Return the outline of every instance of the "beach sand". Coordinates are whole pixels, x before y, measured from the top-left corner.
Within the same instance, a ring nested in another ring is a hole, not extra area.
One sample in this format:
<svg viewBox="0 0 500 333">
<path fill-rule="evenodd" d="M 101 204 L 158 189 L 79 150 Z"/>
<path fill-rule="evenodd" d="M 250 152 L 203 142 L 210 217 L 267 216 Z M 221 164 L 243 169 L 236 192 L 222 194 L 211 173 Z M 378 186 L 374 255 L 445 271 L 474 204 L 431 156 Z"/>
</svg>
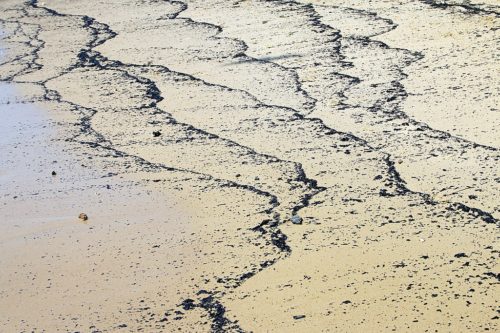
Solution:
<svg viewBox="0 0 500 333">
<path fill-rule="evenodd" d="M 399 1 L 278 1 L 48 0 L 42 1 L 2 0 L 0 10 L 0 332 L 477 332 L 498 330 L 500 187 L 500 114 L 498 45 L 500 10 L 496 1 L 407 0 Z"/>
</svg>

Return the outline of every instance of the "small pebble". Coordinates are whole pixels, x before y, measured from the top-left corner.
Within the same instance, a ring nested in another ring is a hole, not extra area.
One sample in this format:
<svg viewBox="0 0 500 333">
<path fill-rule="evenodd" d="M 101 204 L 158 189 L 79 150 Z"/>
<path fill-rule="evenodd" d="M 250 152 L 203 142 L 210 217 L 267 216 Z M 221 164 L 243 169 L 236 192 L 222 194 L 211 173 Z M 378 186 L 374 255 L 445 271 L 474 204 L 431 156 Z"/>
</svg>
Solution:
<svg viewBox="0 0 500 333">
<path fill-rule="evenodd" d="M 295 215 L 291 217 L 291 222 L 294 224 L 302 224 L 302 220 L 303 221 L 301 217 L 297 215 Z"/>
</svg>

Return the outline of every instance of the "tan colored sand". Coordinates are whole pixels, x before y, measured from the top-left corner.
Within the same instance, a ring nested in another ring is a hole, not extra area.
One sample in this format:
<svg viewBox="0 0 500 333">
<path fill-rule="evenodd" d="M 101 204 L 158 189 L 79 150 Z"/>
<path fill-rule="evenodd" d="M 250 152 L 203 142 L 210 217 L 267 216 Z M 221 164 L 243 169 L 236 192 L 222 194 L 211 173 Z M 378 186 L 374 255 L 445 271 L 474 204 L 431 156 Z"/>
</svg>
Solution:
<svg viewBox="0 0 500 333">
<path fill-rule="evenodd" d="M 497 61 L 494 57 L 498 23 L 495 3 L 472 4 L 477 11 L 466 10 L 459 0 L 444 9 L 425 1 L 303 2 L 251 1 L 77 1 L 49 0 L 33 4 L 10 0 L 0 3 L 1 58 L 0 220 L 0 297 L 0 331 L 69 332 L 173 332 L 368 332 L 473 332 L 497 330 L 499 185 Z M 82 211 L 90 217 L 86 222 L 77 218 Z"/>
</svg>

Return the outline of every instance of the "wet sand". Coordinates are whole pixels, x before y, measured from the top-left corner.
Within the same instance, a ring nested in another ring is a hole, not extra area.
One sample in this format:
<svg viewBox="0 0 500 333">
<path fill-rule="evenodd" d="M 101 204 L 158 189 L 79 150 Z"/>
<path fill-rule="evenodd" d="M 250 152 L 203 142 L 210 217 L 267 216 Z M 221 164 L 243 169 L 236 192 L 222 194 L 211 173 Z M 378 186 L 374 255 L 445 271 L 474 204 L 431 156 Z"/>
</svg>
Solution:
<svg viewBox="0 0 500 333">
<path fill-rule="evenodd" d="M 8 0 L 0 2 L 0 134 L 0 314 L 0 332 L 474 332 L 498 330 L 499 307 L 498 222 L 500 215 L 500 136 L 498 54 L 499 9 L 495 1 L 336 1 L 131 1 Z M 80 213 L 88 214 L 88 221 L 77 218 Z"/>
</svg>

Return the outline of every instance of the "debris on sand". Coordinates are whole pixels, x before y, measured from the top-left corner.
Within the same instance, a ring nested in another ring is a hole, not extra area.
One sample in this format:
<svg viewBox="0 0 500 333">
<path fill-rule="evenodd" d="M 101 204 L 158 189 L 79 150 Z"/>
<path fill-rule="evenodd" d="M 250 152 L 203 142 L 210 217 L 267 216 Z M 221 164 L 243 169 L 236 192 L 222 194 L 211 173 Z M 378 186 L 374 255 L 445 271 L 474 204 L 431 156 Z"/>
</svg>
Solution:
<svg viewBox="0 0 500 333">
<path fill-rule="evenodd" d="M 83 221 L 87 221 L 88 219 L 88 218 L 87 214 L 83 213 L 80 213 L 78 217 L 79 217 L 79 219 Z"/>
<path fill-rule="evenodd" d="M 300 216 L 296 215 L 295 215 L 290 218 L 292 219 L 290 219 L 293 224 L 297 224 L 298 225 L 302 224 L 303 220 Z"/>
</svg>

